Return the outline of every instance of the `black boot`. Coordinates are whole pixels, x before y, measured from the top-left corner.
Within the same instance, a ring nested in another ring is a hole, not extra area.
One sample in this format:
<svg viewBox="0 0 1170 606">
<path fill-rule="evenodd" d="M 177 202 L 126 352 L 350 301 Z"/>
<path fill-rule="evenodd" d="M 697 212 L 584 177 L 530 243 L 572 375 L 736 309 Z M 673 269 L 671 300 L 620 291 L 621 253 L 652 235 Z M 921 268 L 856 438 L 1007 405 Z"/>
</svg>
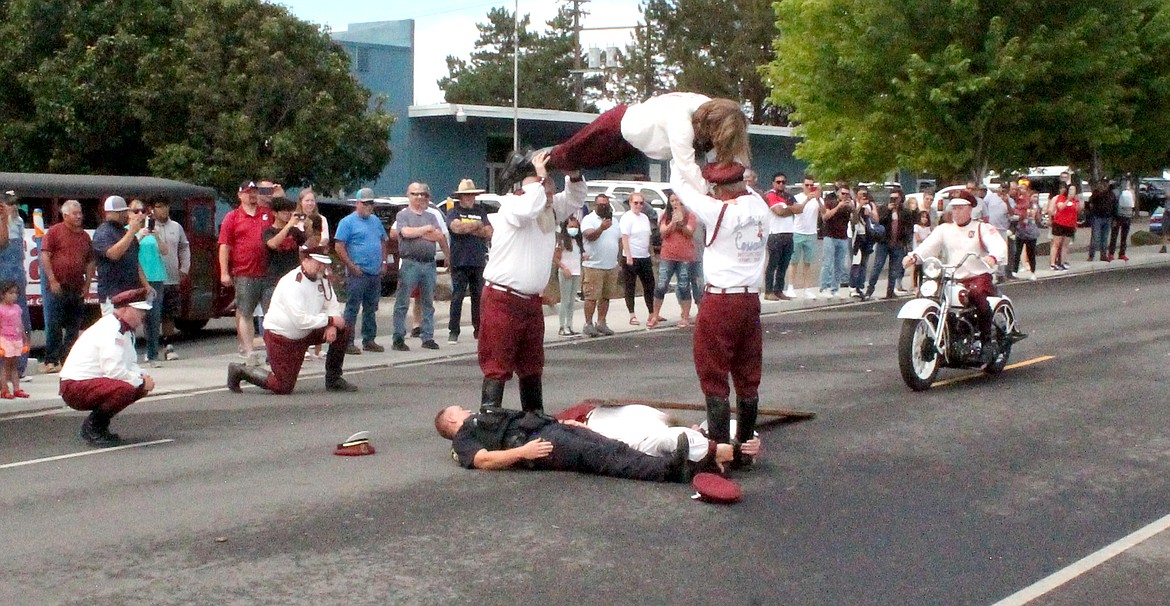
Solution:
<svg viewBox="0 0 1170 606">
<path fill-rule="evenodd" d="M 528 412 L 543 413 L 542 383 L 542 379 L 540 375 L 534 375 L 519 378 L 519 387 L 521 407 L 523 411 Z"/>
<path fill-rule="evenodd" d="M 986 339 L 982 342 L 981 353 L 981 361 L 983 365 L 989 365 L 993 364 L 998 356 L 999 352 L 998 342 L 993 338 L 991 339 Z"/>
<path fill-rule="evenodd" d="M 753 463 L 753 459 L 750 455 L 746 455 L 741 452 L 742 444 L 754 438 L 758 412 L 759 397 L 753 398 L 741 398 L 737 400 L 737 425 L 736 438 L 733 443 L 734 451 L 733 469 L 750 468 Z"/>
<path fill-rule="evenodd" d="M 707 430 L 708 438 L 718 443 L 730 443 L 731 439 L 730 432 L 730 403 L 728 398 L 724 397 L 706 396 L 707 410 Z"/>
<path fill-rule="evenodd" d="M 505 189 L 501 193 L 510 193 L 512 185 L 521 180 L 522 176 L 526 172 L 526 168 L 530 170 L 531 164 L 532 150 L 515 150 L 510 153 L 505 167 L 500 174 L 498 180 L 499 187 Z"/>
<path fill-rule="evenodd" d="M 483 378 L 482 391 L 481 407 L 502 407 L 502 404 L 505 382 L 499 379 Z"/>
<path fill-rule="evenodd" d="M 228 369 L 227 386 L 230 391 L 237 393 L 241 392 L 240 385 L 241 381 L 246 382 L 264 389 L 268 389 L 267 384 L 268 372 L 262 369 L 247 366 L 243 364 L 235 363 L 230 363 Z"/>
<path fill-rule="evenodd" d="M 99 410 L 93 410 L 83 423 L 80 430 L 80 437 L 90 445 L 101 448 L 117 446 L 122 443 L 120 436 L 109 431 L 109 424 L 112 416 Z"/>
<path fill-rule="evenodd" d="M 688 437 L 685 432 L 678 435 L 676 444 L 676 448 L 672 455 L 670 463 L 666 475 L 666 481 L 685 483 L 689 482 L 693 478 L 694 472 L 694 468 L 689 462 L 690 443 Z"/>
</svg>

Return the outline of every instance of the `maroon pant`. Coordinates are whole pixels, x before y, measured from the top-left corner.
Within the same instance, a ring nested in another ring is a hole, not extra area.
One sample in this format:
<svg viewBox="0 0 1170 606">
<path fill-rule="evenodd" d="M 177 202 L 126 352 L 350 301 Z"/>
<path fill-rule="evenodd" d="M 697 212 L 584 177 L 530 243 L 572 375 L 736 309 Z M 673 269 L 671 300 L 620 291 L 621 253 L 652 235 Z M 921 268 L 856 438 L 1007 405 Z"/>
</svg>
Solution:
<svg viewBox="0 0 1170 606">
<path fill-rule="evenodd" d="M 131 404 L 145 396 L 145 391 L 122 380 L 104 378 L 82 380 L 74 380 L 64 379 L 60 381 L 59 392 L 62 398 L 69 407 L 81 411 L 99 410 L 111 416 L 116 415 Z"/>
<path fill-rule="evenodd" d="M 998 290 L 995 285 L 991 274 L 986 273 L 960 280 L 968 290 L 968 294 L 977 311 L 977 316 L 980 330 L 986 339 L 993 337 L 992 326 L 992 311 L 987 297 L 997 294 Z"/>
<path fill-rule="evenodd" d="M 724 294 L 708 291 L 704 296 L 699 312 L 693 339 L 693 350 L 695 366 L 704 396 L 728 398 L 730 394 L 729 374 L 734 385 L 738 399 L 757 398 L 762 366 L 762 334 L 760 324 L 760 301 L 757 293 Z"/>
<path fill-rule="evenodd" d="M 514 373 L 520 377 L 541 376 L 544 363 L 544 317 L 541 296 L 526 297 L 500 291 L 485 285 L 481 299 L 481 322 L 478 343 L 478 358 L 484 378 L 508 381 Z"/>
<path fill-rule="evenodd" d="M 562 171 L 580 169 L 601 168 L 615 164 L 639 151 L 623 138 L 621 131 L 621 122 L 626 110 L 627 105 L 619 105 L 605 112 L 570 138 L 554 147 L 550 155 L 548 166 Z"/>
<path fill-rule="evenodd" d="M 309 347 L 325 343 L 326 326 L 313 331 L 301 339 L 289 339 L 271 331 L 265 331 L 264 336 L 268 359 L 271 370 L 267 380 L 267 388 L 276 394 L 289 394 L 294 390 L 304 360 L 304 356 Z M 337 330 L 337 338 L 330 344 L 326 359 L 326 383 L 341 376 L 346 346 L 349 341 L 349 326 Z"/>
</svg>

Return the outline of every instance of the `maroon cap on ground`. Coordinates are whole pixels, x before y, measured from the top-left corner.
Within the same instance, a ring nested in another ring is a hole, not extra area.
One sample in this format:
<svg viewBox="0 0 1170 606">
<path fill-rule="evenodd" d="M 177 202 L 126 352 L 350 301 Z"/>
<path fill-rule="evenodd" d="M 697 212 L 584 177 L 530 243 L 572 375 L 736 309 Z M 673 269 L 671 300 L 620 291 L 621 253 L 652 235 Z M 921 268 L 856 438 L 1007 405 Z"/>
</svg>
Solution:
<svg viewBox="0 0 1170 606">
<path fill-rule="evenodd" d="M 696 499 L 703 501 L 718 504 L 731 504 L 740 501 L 742 497 L 742 490 L 736 482 L 713 473 L 704 472 L 695 475 L 692 481 L 692 485 L 696 491 Z"/>
</svg>

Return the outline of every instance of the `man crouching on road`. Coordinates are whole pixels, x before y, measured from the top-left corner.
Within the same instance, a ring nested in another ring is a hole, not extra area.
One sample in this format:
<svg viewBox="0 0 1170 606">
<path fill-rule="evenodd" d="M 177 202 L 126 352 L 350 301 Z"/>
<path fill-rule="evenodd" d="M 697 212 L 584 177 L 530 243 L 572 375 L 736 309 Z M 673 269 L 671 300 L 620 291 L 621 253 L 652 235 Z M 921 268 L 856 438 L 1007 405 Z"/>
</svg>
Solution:
<svg viewBox="0 0 1170 606">
<path fill-rule="evenodd" d="M 264 319 L 264 336 L 271 372 L 237 363 L 229 364 L 226 386 L 233 392 L 240 392 L 241 380 L 279 394 L 288 394 L 293 391 L 307 350 L 312 345 L 331 343 L 325 362 L 325 384 L 328 391 L 352 392 L 358 389 L 341 377 L 350 329 L 343 318 L 342 309 L 326 276 L 325 269 L 331 262 L 330 256 L 316 250 L 302 257 L 300 266 L 281 277 L 274 290 L 270 304 Z"/>
<path fill-rule="evenodd" d="M 687 462 L 690 444 L 686 435 L 681 434 L 677 437 L 675 449 L 670 457 L 657 457 L 642 453 L 621 442 L 607 438 L 575 421 L 559 422 L 542 414 L 485 406 L 478 414 L 454 405 L 441 409 L 435 419 L 435 427 L 439 434 L 452 441 L 453 456 L 460 465 L 468 469 L 501 470 L 524 464 L 536 470 L 571 471 L 629 479 L 663 482 L 685 482 L 690 480 L 690 467 Z"/>
<path fill-rule="evenodd" d="M 150 393 L 156 387 L 153 379 L 142 371 L 137 362 L 134 333 L 144 322 L 146 311 L 152 309 L 145 289 L 123 291 L 111 297 L 112 312 L 104 316 L 81 334 L 70 351 L 60 372 L 60 395 L 71 409 L 91 412 L 81 426 L 80 437 L 91 445 L 101 447 L 117 446 L 122 443 L 120 436 L 109 431 L 111 419 L 131 404 Z"/>
</svg>

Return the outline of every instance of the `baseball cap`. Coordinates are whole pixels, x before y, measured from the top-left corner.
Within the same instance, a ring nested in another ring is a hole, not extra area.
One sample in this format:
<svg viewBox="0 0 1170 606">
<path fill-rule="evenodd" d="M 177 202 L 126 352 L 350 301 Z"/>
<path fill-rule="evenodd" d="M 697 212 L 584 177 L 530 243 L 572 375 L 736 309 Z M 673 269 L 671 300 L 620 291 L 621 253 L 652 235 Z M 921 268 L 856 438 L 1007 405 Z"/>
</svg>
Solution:
<svg viewBox="0 0 1170 606">
<path fill-rule="evenodd" d="M 243 192 L 256 191 L 257 187 L 254 181 L 244 181 L 239 187 L 238 192 L 243 193 Z"/>
<path fill-rule="evenodd" d="M 355 196 L 355 200 L 365 202 L 372 202 L 376 198 L 374 191 L 370 188 L 361 188 Z"/>
<path fill-rule="evenodd" d="M 145 288 L 139 288 L 120 292 L 112 297 L 110 302 L 115 307 L 124 307 L 128 306 L 143 310 L 149 310 L 153 307 L 148 298 L 148 294 Z"/>
<path fill-rule="evenodd" d="M 109 212 L 128 211 L 128 206 L 125 199 L 122 196 L 112 195 L 105 199 L 104 204 L 104 211 Z"/>
</svg>

